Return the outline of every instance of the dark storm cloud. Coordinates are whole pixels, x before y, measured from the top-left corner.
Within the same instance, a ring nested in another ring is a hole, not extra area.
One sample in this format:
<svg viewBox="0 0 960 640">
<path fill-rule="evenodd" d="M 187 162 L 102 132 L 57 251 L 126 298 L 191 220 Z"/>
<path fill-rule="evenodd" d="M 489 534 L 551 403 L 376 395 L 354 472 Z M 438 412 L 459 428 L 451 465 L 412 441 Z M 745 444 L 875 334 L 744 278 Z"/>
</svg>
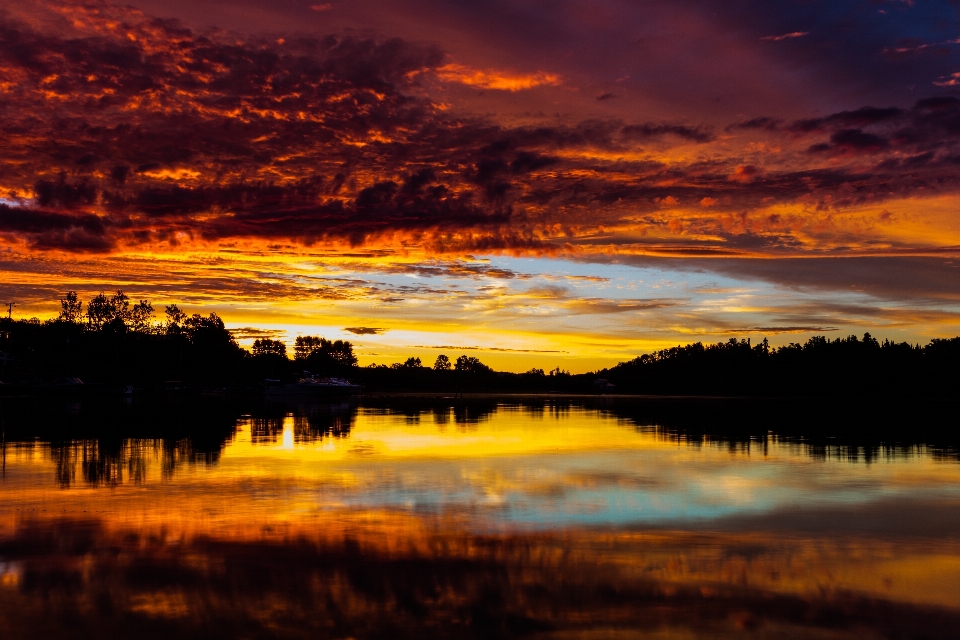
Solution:
<svg viewBox="0 0 960 640">
<path fill-rule="evenodd" d="M 754 130 L 777 131 L 783 123 L 782 119 L 767 117 L 757 117 L 752 119 L 732 124 L 726 127 L 726 131 L 745 130 Z"/>
<path fill-rule="evenodd" d="M 844 129 L 834 133 L 830 137 L 830 142 L 813 145 L 807 150 L 813 153 L 858 153 L 873 154 L 882 152 L 890 146 L 887 140 L 879 136 L 864 132 L 858 129 Z"/>
<path fill-rule="evenodd" d="M 862 127 L 886 121 L 903 115 L 905 111 L 895 108 L 880 108 L 867 107 L 852 111 L 844 111 L 824 117 L 797 121 L 790 126 L 790 131 L 804 133 L 827 130 L 831 128 L 841 128 Z"/>
<path fill-rule="evenodd" d="M 85 213 L 61 212 L 10 206 L 0 203 L 0 234 L 8 233 L 24 238 L 33 247 L 43 249 L 54 248 L 82 252 L 108 251 L 114 245 L 108 236 L 107 229 L 102 219 L 95 215 Z"/>
<path fill-rule="evenodd" d="M 875 154 L 890 150 L 921 154 L 938 150 L 955 154 L 960 137 L 960 99 L 948 96 L 939 96 L 918 100 L 912 108 L 907 109 L 866 107 L 858 110 L 841 112 L 820 118 L 798 121 L 791 124 L 788 129 L 796 135 L 807 136 L 828 133 L 828 141 L 813 144 L 808 150 L 815 153 L 844 154 Z"/>
<path fill-rule="evenodd" d="M 309 243 L 330 239 L 345 239 L 356 245 L 362 244 L 369 236 L 388 231 L 414 231 L 427 228 L 437 230 L 495 226 L 509 221 L 509 211 L 493 207 L 483 208 L 474 205 L 469 194 L 457 195 L 443 185 L 436 185 L 422 194 L 410 197 L 398 192 L 396 183 L 386 181 L 362 190 L 354 201 L 332 200 L 320 204 L 294 203 L 290 206 L 269 206 L 263 204 L 208 223 L 194 225 L 204 236 L 213 239 L 241 236 L 268 238 L 293 238 Z"/>
<path fill-rule="evenodd" d="M 700 143 L 710 142 L 716 138 L 711 133 L 698 127 L 693 127 L 678 125 L 657 124 L 659 125 L 644 124 L 646 125 L 629 125 L 624 127 L 621 132 L 624 137 L 629 140 L 636 139 L 640 140 L 659 137 L 666 135 L 672 135 L 687 140 Z"/>
</svg>

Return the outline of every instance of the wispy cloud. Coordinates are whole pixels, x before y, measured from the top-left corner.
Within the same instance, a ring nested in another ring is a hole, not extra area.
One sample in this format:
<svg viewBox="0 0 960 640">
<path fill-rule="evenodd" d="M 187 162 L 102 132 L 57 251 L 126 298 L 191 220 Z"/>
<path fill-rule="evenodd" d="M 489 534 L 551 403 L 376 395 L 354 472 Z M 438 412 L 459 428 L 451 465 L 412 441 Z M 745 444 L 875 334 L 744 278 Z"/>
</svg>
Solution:
<svg viewBox="0 0 960 640">
<path fill-rule="evenodd" d="M 753 333 L 758 333 L 766 335 L 775 335 L 797 333 L 819 333 L 834 332 L 840 330 L 836 327 L 822 326 L 770 326 L 768 327 L 741 327 L 732 329 L 728 329 L 722 332 L 728 335 L 741 335 Z"/>
<path fill-rule="evenodd" d="M 431 349 L 453 351 L 483 351 L 513 353 L 532 353 L 555 354 L 568 353 L 568 351 L 562 350 L 548 350 L 526 349 L 520 349 L 493 347 L 477 346 L 463 346 L 441 345 L 417 345 L 409 348 L 426 349 Z"/>
<path fill-rule="evenodd" d="M 243 327 L 239 328 L 227 329 L 237 340 L 258 339 L 265 338 L 272 339 L 283 337 L 287 334 L 285 330 L 279 330 L 263 329 L 252 327 Z"/>
<path fill-rule="evenodd" d="M 363 327 L 347 327 L 343 330 L 356 335 L 380 335 L 386 332 L 388 330 L 383 328 Z"/>
<path fill-rule="evenodd" d="M 949 76 L 943 77 L 939 80 L 933 82 L 934 85 L 944 87 L 952 87 L 960 85 L 960 72 L 955 72 Z"/>
<path fill-rule="evenodd" d="M 761 37 L 760 40 L 765 41 L 772 41 L 776 42 L 784 40 L 793 39 L 809 35 L 809 32 L 803 31 L 797 31 L 778 35 L 774 35 Z"/>
</svg>

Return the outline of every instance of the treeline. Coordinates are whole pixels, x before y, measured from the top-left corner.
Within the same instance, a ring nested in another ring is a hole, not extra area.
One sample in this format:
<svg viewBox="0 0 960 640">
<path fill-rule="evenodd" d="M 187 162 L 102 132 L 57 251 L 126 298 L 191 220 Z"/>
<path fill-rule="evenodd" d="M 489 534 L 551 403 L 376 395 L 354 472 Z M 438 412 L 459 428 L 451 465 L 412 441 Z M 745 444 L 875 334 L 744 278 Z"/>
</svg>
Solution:
<svg viewBox="0 0 960 640">
<path fill-rule="evenodd" d="M 283 342 L 264 338 L 255 341 L 251 352 L 240 347 L 217 313 L 188 315 L 175 304 L 165 306 L 163 319 L 156 319 L 153 305 L 147 300 L 132 301 L 121 290 L 111 295 L 100 293 L 85 304 L 75 292 L 68 292 L 61 301 L 61 313 L 49 321 L 0 319 L 0 382 L 11 386 L 41 387 L 77 377 L 86 385 L 162 385 L 174 382 L 196 388 L 261 386 L 268 378 L 292 383 L 308 372 L 317 376 L 346 377 L 373 390 L 455 391 L 462 390 L 505 390 L 501 376 L 475 357 L 463 355 L 452 361 L 443 354 L 428 368 L 416 357 L 400 363 L 359 368 L 351 342 L 315 336 L 297 336 L 292 360 Z"/>
<path fill-rule="evenodd" d="M 176 304 L 165 306 L 163 319 L 156 320 L 152 304 L 144 299 L 134 303 L 120 291 L 113 295 L 99 294 L 85 304 L 71 291 L 61 301 L 61 314 L 51 321 L 0 319 L 0 380 L 6 384 L 41 385 L 69 377 L 106 385 L 157 385 L 174 380 L 198 388 L 256 386 L 268 379 L 294 382 L 308 371 L 315 375 L 345 377 L 371 391 L 577 393 L 799 397 L 873 396 L 884 399 L 957 396 L 960 385 L 960 338 L 936 339 L 924 346 L 875 340 L 870 334 L 834 339 L 816 336 L 803 343 L 771 348 L 766 339 L 756 345 L 745 339 L 705 345 L 699 342 L 646 354 L 601 371 L 575 375 L 557 368 L 548 372 L 536 367 L 524 373 L 497 372 L 474 357 L 439 355 L 431 365 L 414 356 L 400 363 L 359 367 L 351 342 L 314 336 L 297 336 L 292 359 L 284 343 L 266 338 L 254 341 L 252 352 L 241 348 L 218 315 L 185 314 Z"/>
<path fill-rule="evenodd" d="M 126 295 L 119 291 L 111 296 L 101 293 L 84 305 L 75 292 L 69 292 L 61 302 L 61 312 L 57 318 L 48 321 L 3 319 L 0 323 L 0 379 L 6 384 L 33 385 L 51 383 L 63 378 L 79 378 L 85 383 L 130 385 L 177 380 L 201 384 L 233 384 L 241 382 L 247 373 L 247 352 L 240 347 L 217 315 L 185 314 L 176 304 L 165 307 L 165 320 L 155 323 L 153 306 L 146 299 L 132 304 Z"/>
<path fill-rule="evenodd" d="M 960 338 L 936 339 L 924 346 L 878 340 L 867 333 L 861 338 L 853 335 L 832 340 L 817 335 L 802 344 L 794 343 L 771 349 L 766 339 L 756 345 L 745 339 L 707 345 L 696 343 L 653 352 L 596 373 L 596 377 L 606 378 L 620 392 L 673 395 L 779 396 L 840 397 L 849 395 L 881 397 L 891 401 L 906 397 L 957 397 L 960 384 Z"/>
</svg>

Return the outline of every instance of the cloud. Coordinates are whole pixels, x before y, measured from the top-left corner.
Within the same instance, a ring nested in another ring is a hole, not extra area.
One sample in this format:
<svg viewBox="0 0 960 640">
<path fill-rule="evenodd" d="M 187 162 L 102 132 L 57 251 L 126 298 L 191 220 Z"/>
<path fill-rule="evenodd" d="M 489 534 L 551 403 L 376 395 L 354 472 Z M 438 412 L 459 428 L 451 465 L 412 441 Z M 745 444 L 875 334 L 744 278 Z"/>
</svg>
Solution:
<svg viewBox="0 0 960 640">
<path fill-rule="evenodd" d="M 399 39 L 336 35 L 277 39 L 195 32 L 179 24 L 110 5 L 69 5 L 73 21 L 54 30 L 8 17 L 0 18 L 0 64 L 7 81 L 1 110 L 6 154 L 0 161 L 0 187 L 24 204 L 0 210 L 0 232 L 5 240 L 39 249 L 106 253 L 257 242 L 335 248 L 342 251 L 421 250 L 431 255 L 493 253 L 540 256 L 637 249 L 662 255 L 725 256 L 834 251 L 856 235 L 828 212 L 932 194 L 960 196 L 960 101 L 950 96 L 925 98 L 908 107 L 865 107 L 791 121 L 765 114 L 727 124 L 667 121 L 628 122 L 614 118 L 502 122 L 493 117 L 468 116 L 428 96 L 432 77 L 476 71 L 451 65 L 444 50 Z M 466 263 L 422 266 L 455 277 L 513 278 L 516 274 Z M 716 132 L 750 132 L 747 141 Z"/>
<path fill-rule="evenodd" d="M 956 72 L 947 76 L 941 76 L 940 80 L 932 82 L 934 85 L 942 87 L 952 87 L 960 85 L 960 72 Z"/>
<path fill-rule="evenodd" d="M 796 121 L 789 126 L 789 130 L 800 136 L 830 132 L 829 143 L 820 143 L 811 147 L 810 151 L 835 153 L 878 153 L 886 150 L 916 153 L 939 149 L 955 154 L 960 138 L 960 99 L 948 96 L 939 96 L 918 100 L 911 109 L 866 107 L 853 111 L 844 111 L 819 118 Z"/>
<path fill-rule="evenodd" d="M 856 153 L 876 154 L 882 152 L 890 146 L 887 140 L 879 136 L 868 133 L 858 129 L 844 129 L 833 133 L 830 137 L 830 143 L 823 143 L 811 146 L 808 150 L 813 153 L 829 153 L 833 154 Z"/>
<path fill-rule="evenodd" d="M 268 339 L 277 339 L 286 336 L 286 330 L 278 330 L 262 329 L 251 327 L 242 327 L 238 328 L 228 329 L 232 336 L 238 340 L 267 338 Z"/>
<path fill-rule="evenodd" d="M 753 130 L 776 131 L 779 129 L 783 122 L 781 119 L 769 117 L 758 117 L 752 119 L 732 124 L 726 127 L 726 131 L 743 130 Z"/>
<path fill-rule="evenodd" d="M 6 204 L 0 204 L 0 234 L 9 233 L 23 238 L 33 247 L 39 249 L 54 249 L 79 252 L 104 252 L 113 248 L 113 242 L 108 233 L 108 228 L 103 219 L 93 214 L 76 212 L 60 212 L 34 208 L 20 207 L 12 207 Z"/>
<path fill-rule="evenodd" d="M 472 350 L 496 352 L 519 353 L 569 353 L 564 350 L 547 350 L 525 349 L 519 349 L 492 347 L 474 346 L 427 345 L 417 345 L 409 348 L 430 349 L 456 351 L 468 351 Z"/>
<path fill-rule="evenodd" d="M 960 263 L 956 257 L 922 256 L 891 256 L 782 258 L 774 260 L 733 258 L 719 260 L 685 259 L 654 259 L 640 256 L 632 257 L 620 256 L 621 261 L 639 266 L 655 266 L 689 272 L 712 272 L 740 280 L 769 282 L 785 290 L 795 290 L 817 294 L 829 291 L 863 294 L 877 300 L 885 300 L 926 305 L 953 304 L 960 302 L 960 280 L 957 276 Z"/>
<path fill-rule="evenodd" d="M 380 335 L 386 332 L 388 330 L 383 328 L 361 327 L 347 327 L 343 330 L 353 334 L 358 335 Z"/>
<path fill-rule="evenodd" d="M 777 42 L 790 39 L 793 39 L 809 35 L 809 32 L 802 31 L 796 31 L 794 32 L 786 33 L 781 35 L 769 36 L 765 36 L 760 38 L 760 40 L 765 41 L 770 41 Z"/>
<path fill-rule="evenodd" d="M 705 143 L 714 140 L 713 134 L 703 128 L 680 125 L 660 124 L 643 124 L 641 125 L 626 125 L 621 131 L 622 136 L 629 140 L 640 140 L 670 135 L 686 140 L 699 143 Z"/>
<path fill-rule="evenodd" d="M 541 71 L 530 73 L 521 73 L 498 70 L 485 70 L 472 68 L 464 65 L 450 63 L 436 69 L 436 74 L 442 81 L 455 82 L 483 89 L 508 91 L 512 92 L 530 89 L 543 86 L 558 86 L 563 82 L 558 74 Z"/>
<path fill-rule="evenodd" d="M 838 331 L 838 327 L 810 326 L 770 326 L 768 327 L 748 327 L 725 330 L 721 333 L 732 335 L 741 335 L 751 333 L 759 333 L 769 335 L 777 335 L 789 333 L 824 333 Z"/>
<path fill-rule="evenodd" d="M 823 117 L 796 121 L 788 128 L 792 131 L 798 133 L 807 133 L 826 130 L 837 127 L 847 128 L 868 126 L 900 117 L 905 114 L 904 110 L 897 108 L 884 108 L 864 107 L 856 110 L 840 112 Z"/>
<path fill-rule="evenodd" d="M 943 55 L 949 55 L 949 45 L 955 45 L 960 44 L 960 39 L 956 39 L 930 43 L 908 38 L 901 40 L 896 46 L 886 47 L 880 53 L 887 58 L 893 60 L 898 60 L 926 53 L 933 53 Z"/>
<path fill-rule="evenodd" d="M 444 260 L 433 258 L 414 263 L 385 263 L 371 264 L 348 262 L 342 267 L 353 270 L 430 277 L 483 279 L 488 278 L 503 280 L 519 279 L 526 280 L 534 276 L 490 264 L 485 261 L 451 260 Z"/>
<path fill-rule="evenodd" d="M 614 314 L 660 310 L 680 306 L 688 301 L 680 299 L 616 299 L 582 298 L 565 302 L 562 307 L 569 313 L 578 315 L 609 314 Z"/>
</svg>

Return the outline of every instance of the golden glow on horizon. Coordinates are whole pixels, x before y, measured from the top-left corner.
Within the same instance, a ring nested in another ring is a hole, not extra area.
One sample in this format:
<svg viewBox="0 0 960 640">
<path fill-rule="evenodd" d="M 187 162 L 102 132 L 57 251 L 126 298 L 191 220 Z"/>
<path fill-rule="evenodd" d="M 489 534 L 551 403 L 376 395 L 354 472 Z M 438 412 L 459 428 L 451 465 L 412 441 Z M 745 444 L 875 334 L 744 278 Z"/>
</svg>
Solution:
<svg viewBox="0 0 960 640">
<path fill-rule="evenodd" d="M 608 238 L 624 238 L 614 252 L 588 239 L 570 247 L 568 256 L 596 274 L 578 279 L 558 279 L 548 273 L 513 273 L 470 255 L 435 254 L 412 246 L 399 252 L 389 244 L 362 247 L 275 245 L 261 241 L 246 243 L 188 243 L 175 250 L 160 248 L 154 253 L 129 251 L 104 258 L 72 257 L 67 264 L 51 253 L 20 249 L 19 268 L 0 272 L 7 281 L 49 292 L 49 268 L 58 269 L 59 288 L 33 301 L 20 299 L 19 316 L 53 317 L 59 311 L 56 299 L 69 289 L 77 289 L 85 300 L 102 290 L 122 289 L 134 298 L 150 298 L 162 320 L 162 305 L 177 302 L 190 313 L 217 311 L 231 328 L 254 327 L 271 331 L 290 344 L 296 335 L 320 334 L 354 341 L 361 364 L 397 362 L 416 355 L 429 365 L 438 353 L 457 352 L 446 346 L 478 348 L 483 361 L 498 369 L 514 371 L 558 366 L 578 372 L 598 369 L 646 352 L 694 340 L 726 340 L 736 327 L 777 326 L 767 318 L 791 312 L 807 313 L 805 299 L 759 302 L 744 292 L 731 300 L 709 288 L 689 291 L 655 284 L 608 282 L 605 257 L 657 255 L 674 246 L 666 255 L 697 255 L 676 242 L 690 239 L 686 232 L 643 234 L 635 224 L 603 227 Z M 954 333 L 960 325 L 956 312 L 903 308 L 887 303 L 881 316 L 867 320 L 870 332 L 885 338 L 884 330 L 908 331 L 922 339 Z M 891 250 L 883 235 L 901 214 L 885 220 L 880 210 L 856 215 L 829 215 L 825 219 L 835 226 L 851 221 L 850 238 L 856 238 L 862 256 L 911 255 L 901 247 Z M 960 244 L 958 237 L 922 231 L 950 212 L 951 199 L 935 198 L 884 205 L 887 211 L 922 210 L 926 220 L 913 218 L 916 236 L 941 244 L 917 255 L 951 255 L 950 242 Z M 343 332 L 344 327 L 381 327 L 388 330 L 381 336 L 358 336 Z M 774 261 L 784 255 L 749 250 L 732 255 Z M 801 251 L 793 255 L 814 258 L 831 252 L 811 234 L 811 243 L 823 245 L 820 251 Z M 792 215 L 781 206 L 770 213 L 788 228 Z M 779 342 L 790 341 L 796 322 L 779 323 L 788 327 Z M 687 225 L 704 223 L 699 210 L 692 210 Z M 89 272 L 101 274 L 95 290 L 90 288 Z M 630 295 L 625 285 L 646 289 L 641 295 Z M 777 344 L 777 331 L 764 332 Z M 836 327 L 838 320 L 818 321 Z"/>
</svg>

